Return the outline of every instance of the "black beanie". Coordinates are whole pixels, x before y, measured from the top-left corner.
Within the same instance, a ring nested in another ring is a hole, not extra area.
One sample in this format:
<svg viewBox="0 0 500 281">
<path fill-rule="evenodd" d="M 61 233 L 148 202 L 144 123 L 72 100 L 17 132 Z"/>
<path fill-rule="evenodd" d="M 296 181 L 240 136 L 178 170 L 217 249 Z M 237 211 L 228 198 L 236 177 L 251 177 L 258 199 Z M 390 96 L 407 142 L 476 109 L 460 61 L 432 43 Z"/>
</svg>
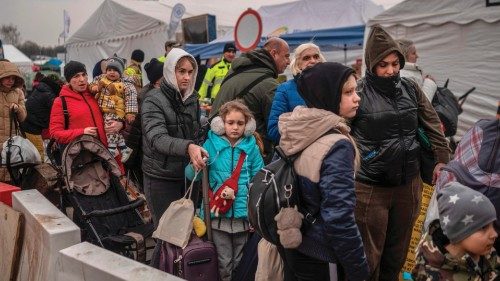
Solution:
<svg viewBox="0 0 500 281">
<path fill-rule="evenodd" d="M 299 76 L 297 82 L 299 93 L 306 103 L 308 107 L 327 110 L 336 114 L 339 114 L 340 105 L 343 85 L 347 80 L 350 75 L 354 74 L 354 70 L 339 63 L 329 62 L 324 63 L 319 63 L 310 68 L 306 68 Z"/>
<path fill-rule="evenodd" d="M 150 82 L 150 83 L 154 83 L 163 76 L 163 68 L 164 64 L 154 57 L 150 62 L 146 63 L 144 67 L 147 77 Z"/>
<path fill-rule="evenodd" d="M 142 63 L 144 60 L 145 55 L 143 51 L 139 49 L 137 49 L 133 51 L 131 55 L 131 59 L 137 62 Z"/>
<path fill-rule="evenodd" d="M 223 53 L 230 51 L 232 51 L 236 52 L 236 48 L 234 44 L 232 43 L 226 43 L 224 46 Z"/>
<path fill-rule="evenodd" d="M 68 62 L 64 67 L 64 76 L 67 82 L 68 82 L 77 74 L 81 72 L 87 73 L 85 65 L 80 62 L 71 60 L 73 61 Z"/>
</svg>

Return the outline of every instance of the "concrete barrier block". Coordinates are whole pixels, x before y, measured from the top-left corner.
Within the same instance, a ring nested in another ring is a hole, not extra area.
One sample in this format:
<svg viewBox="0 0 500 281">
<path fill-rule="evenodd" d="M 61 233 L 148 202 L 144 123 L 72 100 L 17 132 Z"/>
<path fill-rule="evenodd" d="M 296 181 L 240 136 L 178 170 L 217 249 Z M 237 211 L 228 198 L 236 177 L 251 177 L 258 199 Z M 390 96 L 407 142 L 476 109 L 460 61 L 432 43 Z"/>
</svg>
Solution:
<svg viewBox="0 0 500 281">
<path fill-rule="evenodd" d="M 57 281 L 64 281 L 68 280 L 77 281 L 95 280 L 118 281 L 133 281 L 156 280 L 172 281 L 183 280 L 179 278 L 117 254 L 87 242 L 84 242 L 65 249 L 61 250 L 57 264 L 57 270 L 58 272 Z"/>
<path fill-rule="evenodd" d="M 81 242 L 80 229 L 70 219 L 51 203 L 39 192 L 33 189 L 12 193 L 13 203 L 13 209 L 23 213 L 25 220 L 25 224 L 21 254 L 21 258 L 17 280 L 26 281 L 49 281 L 56 280 L 56 265 L 60 250 L 71 246 Z"/>
</svg>

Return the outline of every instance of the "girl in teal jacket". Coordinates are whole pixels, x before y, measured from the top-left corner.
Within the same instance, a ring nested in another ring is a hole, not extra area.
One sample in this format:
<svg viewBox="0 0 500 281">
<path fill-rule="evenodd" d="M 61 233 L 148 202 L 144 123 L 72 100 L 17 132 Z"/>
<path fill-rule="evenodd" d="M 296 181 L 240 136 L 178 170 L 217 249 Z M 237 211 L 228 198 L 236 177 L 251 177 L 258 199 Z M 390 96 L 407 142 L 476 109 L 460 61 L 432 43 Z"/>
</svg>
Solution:
<svg viewBox="0 0 500 281">
<path fill-rule="evenodd" d="M 234 201 L 226 200 L 233 203 L 226 213 L 211 212 L 213 239 L 217 249 L 220 275 L 222 280 L 231 280 L 231 273 L 237 266 L 242 256 L 243 247 L 248 238 L 247 202 L 248 186 L 251 179 L 264 165 L 254 134 L 255 130 L 255 121 L 248 107 L 238 101 L 231 101 L 226 103 L 220 108 L 219 117 L 214 118 L 211 124 L 211 129 L 208 133 L 208 137 L 203 146 L 209 154 L 208 164 L 209 170 L 209 184 L 214 196 L 209 200 L 213 200 L 218 194 L 219 188 L 230 178 L 238 165 L 241 153 L 245 153 L 242 164 L 237 186 L 234 196 Z M 187 178 L 192 178 L 194 173 L 192 165 L 188 165 L 186 173 Z"/>
</svg>

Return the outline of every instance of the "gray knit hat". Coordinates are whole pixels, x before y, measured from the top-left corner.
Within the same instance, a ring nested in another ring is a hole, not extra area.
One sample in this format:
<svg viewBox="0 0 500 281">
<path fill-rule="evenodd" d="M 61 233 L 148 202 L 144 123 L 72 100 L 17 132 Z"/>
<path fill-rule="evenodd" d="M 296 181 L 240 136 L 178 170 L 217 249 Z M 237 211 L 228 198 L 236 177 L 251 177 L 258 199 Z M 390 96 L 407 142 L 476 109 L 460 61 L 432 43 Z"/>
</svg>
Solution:
<svg viewBox="0 0 500 281">
<path fill-rule="evenodd" d="M 496 212 L 494 207 L 490 200 L 483 194 L 457 182 L 451 182 L 446 185 L 438 192 L 437 196 L 440 224 L 444 234 L 448 237 L 451 243 L 456 243 L 461 241 L 488 224 L 496 220 Z"/>
<path fill-rule="evenodd" d="M 113 56 L 115 57 L 112 57 L 107 60 L 108 64 L 107 63 L 106 69 L 110 68 L 114 69 L 119 72 L 120 76 L 122 76 L 125 67 L 125 63 L 123 59 L 119 57 Z"/>
</svg>

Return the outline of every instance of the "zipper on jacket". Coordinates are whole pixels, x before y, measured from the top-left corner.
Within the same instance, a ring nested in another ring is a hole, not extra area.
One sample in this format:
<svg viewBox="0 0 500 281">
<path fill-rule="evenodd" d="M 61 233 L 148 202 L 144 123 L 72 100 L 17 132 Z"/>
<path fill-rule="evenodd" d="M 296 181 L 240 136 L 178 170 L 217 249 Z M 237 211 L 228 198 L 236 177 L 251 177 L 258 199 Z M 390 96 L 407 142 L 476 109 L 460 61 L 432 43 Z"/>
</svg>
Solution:
<svg viewBox="0 0 500 281">
<path fill-rule="evenodd" d="M 407 154 L 407 149 L 406 145 L 404 141 L 403 131 L 401 127 L 402 125 L 400 112 L 398 106 L 397 108 L 397 103 L 395 100 L 391 99 L 392 106 L 393 106 L 396 112 L 398 121 L 399 141 L 403 149 L 403 161 L 402 180 L 406 180 L 406 174 Z M 418 117 L 418 112 L 417 114 L 417 119 Z"/>
<path fill-rule="evenodd" d="M 234 218 L 234 209 L 236 201 L 236 195 L 238 194 L 235 194 L 235 198 L 233 202 L 233 206 L 231 208 L 231 229 L 233 228 L 232 223 L 232 222 Z M 231 171 L 233 171 L 234 167 L 234 151 L 235 149 L 232 145 L 231 147 L 232 151 L 231 152 Z M 239 180 L 238 178 L 237 185 L 239 185 Z M 238 188 L 239 190 L 239 187 Z"/>
</svg>

